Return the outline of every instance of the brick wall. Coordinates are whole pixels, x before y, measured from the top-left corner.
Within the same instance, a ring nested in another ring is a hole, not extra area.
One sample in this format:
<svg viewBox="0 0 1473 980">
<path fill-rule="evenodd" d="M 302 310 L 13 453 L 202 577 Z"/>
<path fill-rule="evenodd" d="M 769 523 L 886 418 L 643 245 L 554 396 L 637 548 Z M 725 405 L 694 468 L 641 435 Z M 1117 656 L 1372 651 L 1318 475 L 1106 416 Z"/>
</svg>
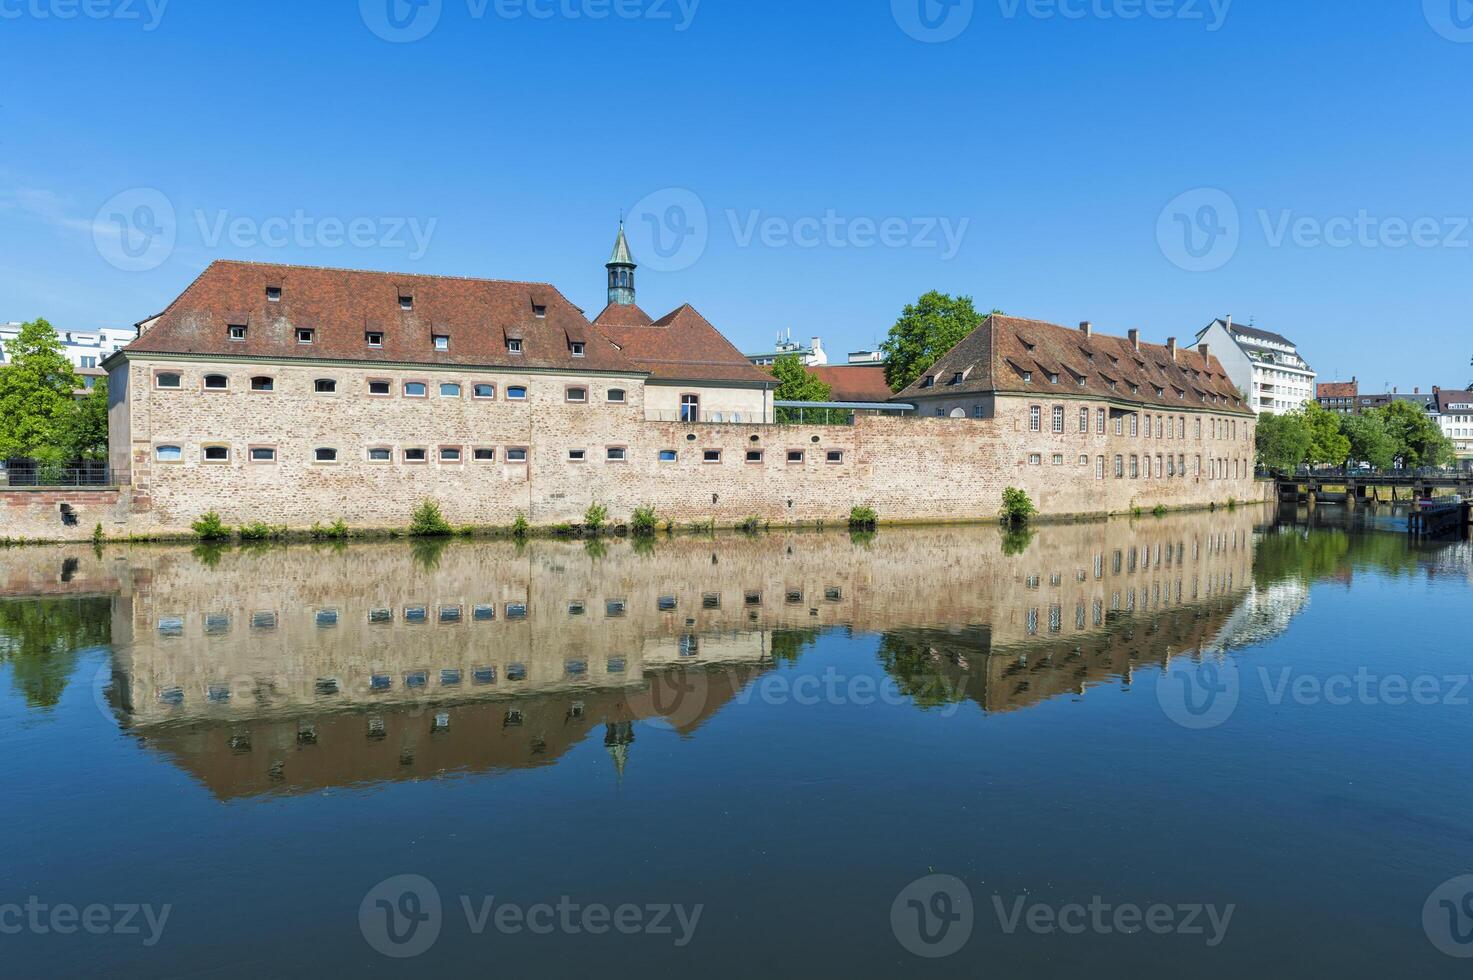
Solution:
<svg viewBox="0 0 1473 980">
<path fill-rule="evenodd" d="M 130 362 L 130 408 L 126 450 L 140 503 L 129 522 L 135 530 L 180 530 L 212 508 L 233 524 L 259 520 L 298 527 L 341 519 L 356 527 L 402 527 L 419 501 L 435 498 L 453 524 L 506 525 L 522 512 L 537 526 L 579 521 L 590 502 L 603 502 L 618 521 L 646 503 L 677 522 L 735 522 L 751 515 L 774 522 L 841 521 L 853 505 L 872 505 L 886 521 L 990 519 L 1006 486 L 1024 487 L 1047 515 L 1092 514 L 1262 498 L 1251 477 L 1253 419 L 1203 415 L 1202 437 L 1196 435 L 1197 414 L 1183 410 L 1171 415 L 1170 435 L 1130 435 L 1129 417 L 1103 403 L 1064 401 L 1064 432 L 1053 432 L 1053 403 L 1000 396 L 990 420 L 860 417 L 854 426 L 698 425 L 645 421 L 645 386 L 637 379 L 309 366 L 214 365 Z M 1167 454 L 1187 461 L 1187 474 L 1159 478 L 1154 460 Z M 154 380 L 159 369 L 182 373 L 181 388 L 161 391 Z M 228 376 L 228 390 L 206 391 L 202 379 L 211 372 Z M 404 398 L 406 382 L 427 383 L 428 398 Z M 275 462 L 250 462 L 251 448 L 274 447 Z M 271 374 L 275 391 L 251 391 L 252 376 Z M 205 462 L 207 445 L 227 447 L 228 462 Z M 472 398 L 475 383 L 495 383 L 496 399 Z M 441 462 L 437 453 L 447 445 L 461 449 L 462 462 Z M 388 380 L 390 397 L 370 397 L 369 381 Z M 179 462 L 159 462 L 158 448 L 179 446 Z M 336 392 L 319 395 L 313 383 L 321 377 L 336 380 Z M 369 447 L 390 449 L 390 462 L 369 462 Z M 460 383 L 460 397 L 439 397 L 441 383 Z M 314 461 L 320 447 L 338 450 L 336 462 Z M 428 462 L 406 462 L 408 448 L 425 449 Z M 526 463 L 508 460 L 508 448 L 527 448 Z M 526 401 L 507 400 L 511 386 L 526 386 Z M 474 461 L 476 447 L 494 450 L 493 462 Z M 569 387 L 586 389 L 587 401 L 569 402 Z M 1151 479 L 1146 479 L 1138 457 L 1152 455 Z M 1078 410 L 1088 412 L 1089 432 L 1079 433 Z M 625 391 L 623 402 L 609 403 L 609 389 Z M 1042 419 L 1037 432 L 1030 423 L 1035 403 Z M 1130 456 L 1137 456 L 1138 477 L 1131 479 Z M 1114 476 L 1117 454 L 1125 476 Z M 1224 460 L 1214 478 L 1211 460 Z"/>
</svg>

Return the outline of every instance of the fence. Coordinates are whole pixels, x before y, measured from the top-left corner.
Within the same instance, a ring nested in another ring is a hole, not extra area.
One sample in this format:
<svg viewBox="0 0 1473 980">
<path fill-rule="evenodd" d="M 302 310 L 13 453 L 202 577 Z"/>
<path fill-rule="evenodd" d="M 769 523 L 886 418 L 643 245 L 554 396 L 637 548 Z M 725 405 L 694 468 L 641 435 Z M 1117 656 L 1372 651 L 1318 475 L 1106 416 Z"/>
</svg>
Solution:
<svg viewBox="0 0 1473 980">
<path fill-rule="evenodd" d="M 113 476 L 107 464 L 102 462 L 73 464 L 69 466 L 56 466 L 12 461 L 8 466 L 0 467 L 0 487 L 6 486 L 14 488 L 58 488 L 105 487 L 114 485 Z"/>
</svg>

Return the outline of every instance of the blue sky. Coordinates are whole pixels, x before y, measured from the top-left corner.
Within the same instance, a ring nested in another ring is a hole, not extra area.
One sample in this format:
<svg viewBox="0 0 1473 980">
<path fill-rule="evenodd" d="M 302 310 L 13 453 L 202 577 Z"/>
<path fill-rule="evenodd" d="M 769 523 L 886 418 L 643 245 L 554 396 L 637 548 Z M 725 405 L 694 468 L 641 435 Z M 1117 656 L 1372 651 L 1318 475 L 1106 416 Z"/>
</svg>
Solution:
<svg viewBox="0 0 1473 980">
<path fill-rule="evenodd" d="M 689 300 L 745 349 L 765 348 L 785 328 L 842 352 L 880 340 L 904 305 L 929 288 L 972 294 L 980 307 L 1105 330 L 1187 338 L 1222 313 L 1293 337 L 1324 379 L 1357 375 L 1371 387 L 1468 384 L 1473 354 L 1473 133 L 1465 123 L 1473 60 L 1473 6 L 1462 0 L 946 0 L 489 0 L 204 3 L 200 0 L 0 0 L 0 48 L 10 83 L 0 95 L 0 320 L 45 316 L 63 328 L 129 324 L 162 308 L 214 257 L 550 281 L 593 316 L 604 304 L 603 270 L 621 208 L 627 211 L 641 272 L 640 303 L 655 316 Z"/>
</svg>

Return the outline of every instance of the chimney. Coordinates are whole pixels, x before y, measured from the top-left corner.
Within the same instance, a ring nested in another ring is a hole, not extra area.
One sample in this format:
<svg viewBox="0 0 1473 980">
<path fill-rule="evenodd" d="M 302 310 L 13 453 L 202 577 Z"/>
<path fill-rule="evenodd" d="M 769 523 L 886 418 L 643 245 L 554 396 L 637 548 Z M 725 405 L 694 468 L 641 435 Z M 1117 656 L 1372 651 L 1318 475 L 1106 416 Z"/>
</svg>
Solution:
<svg viewBox="0 0 1473 980">
<path fill-rule="evenodd" d="M 1204 343 L 1199 343 L 1197 347 L 1198 351 L 1204 362 L 1204 364 L 1209 363 L 1210 357 L 1210 348 L 1208 344 Z"/>
<path fill-rule="evenodd" d="M 1441 389 L 1439 386 L 1433 386 L 1432 391 L 1433 394 L 1436 395 L 1440 393 Z"/>
<path fill-rule="evenodd" d="M 1420 393 L 1420 388 L 1418 387 L 1414 387 L 1414 395 L 1419 395 Z"/>
<path fill-rule="evenodd" d="M 1167 349 L 1173 361 L 1176 362 L 1178 352 L 1177 339 L 1174 337 L 1170 337 L 1167 342 Z"/>
<path fill-rule="evenodd" d="M 1229 314 L 1225 317 L 1225 321 L 1227 332 L 1231 333 L 1233 325 L 1233 315 Z"/>
<path fill-rule="evenodd" d="M 1092 322 L 1088 321 L 1082 321 L 1080 324 L 1080 330 L 1086 338 L 1092 337 Z"/>
<path fill-rule="evenodd" d="M 1132 328 L 1128 332 L 1129 341 L 1134 349 L 1138 351 L 1140 350 L 1140 330 Z"/>
</svg>

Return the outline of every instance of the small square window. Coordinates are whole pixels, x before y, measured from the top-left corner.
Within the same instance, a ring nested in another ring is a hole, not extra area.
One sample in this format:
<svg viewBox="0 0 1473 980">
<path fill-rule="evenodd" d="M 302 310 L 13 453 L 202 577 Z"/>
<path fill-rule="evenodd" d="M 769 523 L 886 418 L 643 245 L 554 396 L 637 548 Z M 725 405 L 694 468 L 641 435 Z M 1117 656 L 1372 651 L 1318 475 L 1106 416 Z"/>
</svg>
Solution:
<svg viewBox="0 0 1473 980">
<path fill-rule="evenodd" d="M 801 450 L 790 450 L 787 454 L 787 462 L 790 464 L 801 464 L 805 462 L 805 452 Z"/>
<path fill-rule="evenodd" d="M 1034 466 L 1041 465 L 1042 461 L 1041 454 L 1030 454 L 1028 461 L 1029 464 Z"/>
<path fill-rule="evenodd" d="M 623 617 L 627 611 L 627 601 L 623 599 L 611 599 L 606 602 L 606 615 L 611 618 L 616 618 Z"/>
<path fill-rule="evenodd" d="M 242 325 L 232 325 L 228 327 L 228 339 L 231 341 L 241 342 L 246 340 L 247 327 Z"/>
<path fill-rule="evenodd" d="M 412 295 L 404 294 L 400 294 L 398 300 L 400 309 L 407 312 L 412 311 L 414 307 L 414 301 Z"/>
<path fill-rule="evenodd" d="M 826 462 L 830 464 L 842 464 L 844 460 L 844 452 L 836 450 L 831 450 L 826 453 Z"/>
<path fill-rule="evenodd" d="M 338 450 L 334 448 L 317 448 L 314 452 L 314 461 L 318 463 L 336 463 L 338 460 Z"/>
<path fill-rule="evenodd" d="M 496 452 L 494 448 L 478 448 L 473 451 L 474 462 L 494 462 L 496 458 Z"/>
<path fill-rule="evenodd" d="M 312 344 L 314 340 L 314 331 L 311 329 L 298 329 L 296 332 L 297 342 L 300 344 Z"/>
<path fill-rule="evenodd" d="M 382 348 L 384 344 L 384 335 L 380 332 L 367 332 L 365 335 L 366 342 L 369 347 L 376 348 Z"/>
<path fill-rule="evenodd" d="M 532 308 L 534 317 L 541 319 L 546 318 L 546 305 L 534 304 Z"/>
<path fill-rule="evenodd" d="M 705 450 L 703 453 L 703 463 L 720 463 L 722 459 L 722 454 L 721 450 Z"/>
<path fill-rule="evenodd" d="M 568 452 L 568 458 L 570 462 L 582 462 L 586 461 L 587 455 L 586 450 L 580 449 L 570 449 Z"/>
<path fill-rule="evenodd" d="M 523 353 L 523 341 L 520 339 L 508 339 L 507 344 L 508 352 L 512 354 L 519 354 Z"/>
<path fill-rule="evenodd" d="M 581 358 L 585 356 L 585 344 L 581 342 L 575 342 L 570 345 L 571 355 L 576 358 Z"/>
<path fill-rule="evenodd" d="M 230 458 L 230 451 L 228 447 L 224 446 L 207 446 L 203 448 L 202 458 L 206 462 L 219 463 L 224 462 L 228 462 Z"/>
<path fill-rule="evenodd" d="M 282 288 L 278 286 L 268 286 L 265 291 L 267 301 L 273 303 L 280 302 L 282 295 Z"/>
<path fill-rule="evenodd" d="M 391 383 L 386 380 L 371 380 L 367 383 L 370 396 L 389 396 L 391 393 Z"/>
<path fill-rule="evenodd" d="M 450 346 L 450 337 L 447 335 L 434 335 L 433 340 L 434 350 L 443 352 L 448 351 Z"/>
<path fill-rule="evenodd" d="M 627 460 L 627 448 L 623 447 L 608 447 L 606 459 L 610 462 L 623 462 Z"/>
<path fill-rule="evenodd" d="M 759 464 L 763 462 L 764 454 L 762 450 L 748 450 L 746 453 L 746 463 Z"/>
</svg>

